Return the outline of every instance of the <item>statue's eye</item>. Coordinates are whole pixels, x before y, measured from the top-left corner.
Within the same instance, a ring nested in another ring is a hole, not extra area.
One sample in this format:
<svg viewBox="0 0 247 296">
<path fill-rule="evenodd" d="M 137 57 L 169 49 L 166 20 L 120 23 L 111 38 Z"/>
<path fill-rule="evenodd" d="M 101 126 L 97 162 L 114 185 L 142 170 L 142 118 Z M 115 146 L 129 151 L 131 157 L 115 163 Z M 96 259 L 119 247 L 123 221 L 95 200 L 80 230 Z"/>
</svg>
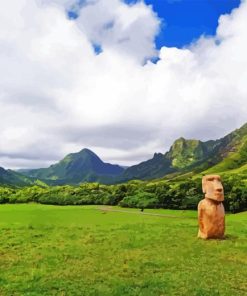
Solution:
<svg viewBox="0 0 247 296">
<path fill-rule="evenodd" d="M 214 179 L 215 178 L 211 178 L 207 179 L 207 181 L 213 181 Z"/>
</svg>

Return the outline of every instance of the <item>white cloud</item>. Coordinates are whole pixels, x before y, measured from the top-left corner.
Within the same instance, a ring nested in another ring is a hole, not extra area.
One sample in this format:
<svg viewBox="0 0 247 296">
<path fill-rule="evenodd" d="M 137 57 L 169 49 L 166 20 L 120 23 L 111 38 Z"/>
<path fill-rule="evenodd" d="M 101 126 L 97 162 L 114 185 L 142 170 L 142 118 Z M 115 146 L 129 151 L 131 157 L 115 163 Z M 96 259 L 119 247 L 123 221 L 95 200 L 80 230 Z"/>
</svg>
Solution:
<svg viewBox="0 0 247 296">
<path fill-rule="evenodd" d="M 159 29 L 159 21 L 157 17 L 150 7 L 147 7 L 143 2 L 139 2 L 135 5 L 129 6 L 118 0 L 99 0 L 94 2 L 94 4 L 85 6 L 81 10 L 77 23 L 79 27 L 94 43 L 102 45 L 104 50 L 113 49 L 115 50 L 124 57 L 133 55 L 137 60 L 142 61 L 146 58 L 154 56 L 156 53 L 153 40 Z"/>
<path fill-rule="evenodd" d="M 91 148 L 105 160 L 116 163 L 129 164 L 146 159 L 155 151 L 165 152 L 174 139 L 180 136 L 189 137 L 196 137 L 203 140 L 220 137 L 247 121 L 247 91 L 245 86 L 247 79 L 247 36 L 245 31 L 247 26 L 247 2 L 243 4 L 230 15 L 220 17 L 217 35 L 213 38 L 203 37 L 186 49 L 162 48 L 159 53 L 161 59 L 156 65 L 149 62 L 143 67 L 142 60 L 156 54 L 154 47 L 154 38 L 158 31 L 159 21 L 151 8 L 140 2 L 130 7 L 119 0 L 88 0 L 88 5 L 81 7 L 77 21 L 67 20 L 64 7 L 69 8 L 73 1 L 29 0 L 13 0 L 0 3 L 0 120 L 1 124 L 0 137 L 0 166 L 13 167 L 32 167 L 45 165 L 59 159 L 67 153 L 79 150 L 85 147 Z M 92 42 L 100 44 L 104 51 L 99 55 L 94 54 Z"/>
</svg>

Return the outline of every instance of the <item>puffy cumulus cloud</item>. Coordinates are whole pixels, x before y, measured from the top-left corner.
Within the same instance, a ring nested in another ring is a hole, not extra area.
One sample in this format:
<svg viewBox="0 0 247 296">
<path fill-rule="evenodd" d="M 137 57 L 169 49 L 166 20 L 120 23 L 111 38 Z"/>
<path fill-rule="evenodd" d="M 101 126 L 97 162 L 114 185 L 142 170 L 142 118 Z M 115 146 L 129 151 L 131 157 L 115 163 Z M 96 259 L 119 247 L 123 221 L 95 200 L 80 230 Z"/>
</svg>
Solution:
<svg viewBox="0 0 247 296">
<path fill-rule="evenodd" d="M 160 21 L 152 9 L 152 6 L 148 6 L 141 1 L 139 1 L 134 4 L 128 5 L 121 0 L 86 0 L 82 1 L 64 0 L 39 0 L 40 4 L 55 5 L 65 7 L 67 12 L 74 12 L 74 14 L 78 16 L 76 20 L 77 25 L 93 44 L 105 50 L 112 49 L 119 52 L 122 56 L 128 55 L 128 59 L 131 56 L 141 62 L 145 62 L 146 59 L 157 55 L 154 42 L 155 35 L 159 32 Z"/>
<path fill-rule="evenodd" d="M 159 53 L 160 60 L 155 64 L 148 62 L 144 66 L 142 61 L 155 54 L 154 38 L 158 31 L 159 20 L 150 7 L 141 2 L 129 6 L 119 0 L 93 0 L 84 1 L 84 5 L 76 6 L 79 17 L 75 20 L 68 20 L 65 11 L 77 4 L 72 1 L 44 0 L 13 0 L 0 3 L 0 119 L 1 123 L 0 138 L 0 166 L 13 168 L 24 167 L 43 167 L 63 157 L 66 153 L 78 151 L 85 147 L 90 148 L 107 161 L 123 164 L 131 164 L 148 158 L 156 151 L 165 152 L 174 139 L 181 136 L 205 140 L 220 137 L 247 121 L 246 81 L 247 77 L 247 37 L 245 30 L 247 23 L 247 3 L 243 3 L 229 15 L 220 18 L 216 37 L 211 38 L 203 37 L 189 47 L 182 49 L 163 47 Z M 93 43 L 101 45 L 104 51 L 98 55 L 94 52 Z"/>
<path fill-rule="evenodd" d="M 99 0 L 94 2 L 90 5 L 86 5 L 80 10 L 79 17 L 77 20 L 78 27 L 91 39 L 93 43 L 101 45 L 104 50 L 113 49 L 119 52 L 123 57 L 127 55 L 132 56 L 139 61 L 143 61 L 148 57 L 153 57 L 156 53 L 153 40 L 159 29 L 159 21 L 150 6 L 149 8 L 141 1 L 133 5 L 129 6 L 118 0 Z"/>
</svg>

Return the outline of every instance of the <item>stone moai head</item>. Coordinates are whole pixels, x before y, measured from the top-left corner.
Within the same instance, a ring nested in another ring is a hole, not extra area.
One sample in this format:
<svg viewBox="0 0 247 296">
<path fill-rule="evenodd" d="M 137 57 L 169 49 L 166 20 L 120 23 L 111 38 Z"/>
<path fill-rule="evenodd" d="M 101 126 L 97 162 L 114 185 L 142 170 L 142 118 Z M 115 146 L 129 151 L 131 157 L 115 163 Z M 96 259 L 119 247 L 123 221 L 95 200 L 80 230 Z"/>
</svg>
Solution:
<svg viewBox="0 0 247 296">
<path fill-rule="evenodd" d="M 206 198 L 217 201 L 218 202 L 222 202 L 224 199 L 224 190 L 221 181 L 221 177 L 218 175 L 207 175 L 202 177 L 202 189 L 204 194 L 205 192 L 205 198 Z"/>
</svg>

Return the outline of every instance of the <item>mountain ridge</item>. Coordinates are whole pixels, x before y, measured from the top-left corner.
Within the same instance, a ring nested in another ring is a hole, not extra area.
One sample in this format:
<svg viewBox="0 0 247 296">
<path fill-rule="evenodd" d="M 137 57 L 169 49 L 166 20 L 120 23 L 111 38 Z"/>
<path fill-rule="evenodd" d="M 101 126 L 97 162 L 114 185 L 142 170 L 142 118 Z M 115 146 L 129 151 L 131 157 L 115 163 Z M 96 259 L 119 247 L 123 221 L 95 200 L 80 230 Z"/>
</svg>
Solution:
<svg viewBox="0 0 247 296">
<path fill-rule="evenodd" d="M 126 168 L 108 163 L 103 162 L 94 152 L 87 148 L 82 149 L 78 152 L 68 154 L 60 161 L 47 168 L 24 170 L 17 172 L 2 169 L 2 178 L 0 173 L 0 185 L 10 177 L 10 185 L 15 183 L 28 185 L 36 180 L 40 180 L 49 185 L 62 185 L 64 184 L 77 185 L 83 182 L 97 182 L 107 184 L 123 183 L 132 180 L 149 180 L 163 178 L 176 178 L 180 176 L 189 176 L 224 172 L 233 170 L 233 172 L 247 172 L 247 123 L 220 139 L 204 141 L 193 139 L 186 139 L 182 137 L 175 140 L 168 151 L 164 153 L 155 153 L 152 158 L 135 165 Z"/>
<path fill-rule="evenodd" d="M 30 178 L 12 170 L 7 169 L 7 170 L 2 167 L 0 167 L 0 185 L 15 186 L 20 187 L 24 186 L 31 185 L 34 183 Z"/>
<path fill-rule="evenodd" d="M 235 169 L 240 165 L 247 163 L 247 123 L 223 137 L 215 140 L 202 141 L 195 139 L 186 139 L 182 137 L 175 140 L 171 146 L 168 152 L 160 155 L 160 159 L 159 166 L 156 167 L 155 173 L 150 179 L 148 175 L 143 176 L 143 171 L 152 171 L 152 167 L 155 163 L 154 158 L 151 159 L 129 168 L 124 171 L 122 180 L 126 182 L 134 178 L 144 180 L 148 180 L 165 177 L 165 176 L 174 174 L 176 176 L 191 172 L 190 175 L 201 173 L 207 174 L 208 173 L 218 173 L 222 170 L 218 168 Z"/>
</svg>

